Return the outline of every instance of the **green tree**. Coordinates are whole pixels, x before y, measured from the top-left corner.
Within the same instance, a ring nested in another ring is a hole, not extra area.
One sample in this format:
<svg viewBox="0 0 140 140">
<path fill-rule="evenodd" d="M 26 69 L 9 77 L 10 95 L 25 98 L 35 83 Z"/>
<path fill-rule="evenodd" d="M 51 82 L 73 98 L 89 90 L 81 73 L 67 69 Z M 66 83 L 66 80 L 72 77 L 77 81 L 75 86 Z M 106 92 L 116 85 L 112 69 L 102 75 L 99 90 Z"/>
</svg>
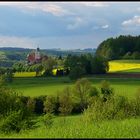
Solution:
<svg viewBox="0 0 140 140">
<path fill-rule="evenodd" d="M 48 96 L 47 95 L 46 100 L 44 103 L 44 112 L 49 113 L 55 113 L 56 105 L 56 97 L 52 96 Z"/>
<path fill-rule="evenodd" d="M 109 68 L 109 66 L 108 61 L 104 58 L 100 56 L 96 56 L 91 60 L 92 74 L 103 74 L 107 72 L 108 72 Z"/>
<path fill-rule="evenodd" d="M 140 59 L 140 52 L 137 51 L 133 52 L 133 54 L 131 56 L 132 59 Z"/>
<path fill-rule="evenodd" d="M 71 88 L 66 87 L 63 91 L 63 92 L 59 97 L 59 102 L 60 106 L 59 107 L 59 111 L 60 111 L 62 115 L 68 115 L 72 112 L 73 106 L 72 98 L 71 94 L 72 96 L 70 89 Z"/>
<path fill-rule="evenodd" d="M 114 94 L 113 89 L 114 88 L 110 87 L 110 83 L 108 81 L 104 80 L 102 81 L 101 82 L 100 88 L 101 92 L 101 94 L 103 95 L 103 99 L 105 102 L 108 98 L 112 97 L 110 96 Z"/>
<path fill-rule="evenodd" d="M 80 103 L 80 107 L 83 112 L 84 108 L 86 108 L 88 103 L 87 103 L 89 95 L 90 95 L 91 89 L 91 82 L 87 81 L 89 80 L 85 78 L 80 78 L 82 79 L 77 80 L 74 87 L 74 91 L 75 95 L 78 99 Z"/>
<path fill-rule="evenodd" d="M 79 66 L 74 66 L 76 67 L 72 67 L 70 70 L 70 74 L 69 75 L 70 79 L 75 80 L 82 77 L 85 73 L 85 69 L 83 67 Z"/>
<path fill-rule="evenodd" d="M 48 59 L 43 61 L 42 63 L 45 71 L 46 71 L 46 74 L 51 75 L 52 75 L 52 70 L 57 63 L 57 62 L 54 58 L 50 57 Z"/>
</svg>

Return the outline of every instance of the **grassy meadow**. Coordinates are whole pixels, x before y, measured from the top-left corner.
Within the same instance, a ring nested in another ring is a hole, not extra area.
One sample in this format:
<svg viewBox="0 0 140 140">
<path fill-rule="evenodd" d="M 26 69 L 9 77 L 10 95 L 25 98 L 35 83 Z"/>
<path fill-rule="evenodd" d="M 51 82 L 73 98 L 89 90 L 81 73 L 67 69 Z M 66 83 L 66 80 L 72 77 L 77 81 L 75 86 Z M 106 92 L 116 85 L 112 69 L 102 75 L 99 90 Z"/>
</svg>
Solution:
<svg viewBox="0 0 140 140">
<path fill-rule="evenodd" d="M 26 96 L 30 96 L 32 97 L 42 95 L 46 95 L 57 94 L 57 92 L 62 90 L 67 86 L 68 86 L 72 87 L 74 85 L 75 81 L 71 81 L 68 77 L 32 77 L 28 78 L 15 78 L 13 82 L 14 83 L 7 85 L 11 88 L 12 88 Z M 130 78 L 102 78 L 91 76 L 88 79 L 91 81 L 93 86 L 99 87 L 101 81 L 106 79 L 107 80 L 111 83 L 111 85 L 114 89 L 116 93 L 116 94 L 128 96 L 127 97 L 131 99 L 136 92 L 139 87 L 140 89 L 140 79 Z"/>
<path fill-rule="evenodd" d="M 75 116 L 61 117 L 61 116 L 54 118 L 54 122 L 52 126 L 53 127 L 47 128 L 41 123 L 41 121 L 38 124 L 41 126 L 36 129 L 32 130 L 22 131 L 18 134 L 14 133 L 6 135 L 1 135 L 1 137 L 6 138 L 129 138 L 139 138 L 140 136 L 140 118 L 134 119 L 116 120 L 88 123 L 83 122 L 83 118 L 82 115 L 77 115 L 79 116 Z M 42 117 L 40 117 L 39 119 L 40 121 Z"/>
<path fill-rule="evenodd" d="M 37 116 L 38 123 L 39 127 L 35 129 L 31 130 L 22 131 L 19 133 L 4 134 L 0 134 L 0 138 L 140 138 L 140 118 L 134 118 L 118 120 L 103 121 L 90 123 L 83 120 L 83 115 L 74 115 L 72 116 L 65 116 L 67 117 L 59 116 L 55 116 L 54 121 L 52 127 L 48 128 L 47 129 L 41 121 L 43 116 Z M 32 97 L 42 95 L 56 95 L 58 91 L 62 90 L 67 86 L 73 87 L 76 81 L 72 81 L 67 77 L 33 77 L 33 73 L 20 73 L 20 75 L 16 74 L 15 79 L 14 77 L 13 83 L 6 85 L 9 87 L 19 92 L 26 96 L 30 96 Z M 140 79 L 136 78 L 118 78 L 98 76 L 88 76 L 87 77 L 93 85 L 99 88 L 101 80 L 106 80 L 110 82 L 111 86 L 115 89 L 115 94 L 122 95 L 131 99 L 135 96 L 137 89 L 140 88 Z M 109 63 L 111 68 L 109 72 L 118 72 L 119 70 L 125 72 L 140 72 L 140 66 L 139 61 L 125 61 L 111 61 Z"/>
</svg>

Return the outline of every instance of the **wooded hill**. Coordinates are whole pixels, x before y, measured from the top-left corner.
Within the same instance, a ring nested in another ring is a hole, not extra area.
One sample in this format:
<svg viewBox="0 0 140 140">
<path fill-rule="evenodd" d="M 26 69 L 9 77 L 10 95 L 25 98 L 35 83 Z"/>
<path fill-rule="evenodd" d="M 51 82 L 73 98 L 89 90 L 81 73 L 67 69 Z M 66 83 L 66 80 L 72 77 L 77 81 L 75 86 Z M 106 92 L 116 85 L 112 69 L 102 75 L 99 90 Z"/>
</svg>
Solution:
<svg viewBox="0 0 140 140">
<path fill-rule="evenodd" d="M 140 34 L 139 36 L 135 36 L 127 35 L 129 36 L 120 35 L 119 37 L 113 38 L 109 38 L 101 43 L 98 47 L 96 51 L 96 54 L 99 55 L 106 57 L 108 60 L 121 59 L 140 59 Z"/>
</svg>

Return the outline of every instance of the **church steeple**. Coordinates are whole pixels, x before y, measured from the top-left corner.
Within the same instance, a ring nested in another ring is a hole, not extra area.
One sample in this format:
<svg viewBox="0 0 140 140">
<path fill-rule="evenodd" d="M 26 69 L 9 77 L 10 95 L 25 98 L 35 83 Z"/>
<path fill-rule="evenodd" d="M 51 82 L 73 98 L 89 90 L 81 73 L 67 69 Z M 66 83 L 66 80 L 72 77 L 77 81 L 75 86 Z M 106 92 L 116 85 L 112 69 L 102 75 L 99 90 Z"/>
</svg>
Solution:
<svg viewBox="0 0 140 140">
<path fill-rule="evenodd" d="M 39 44 L 35 52 L 35 59 L 38 60 L 39 60 L 41 56 L 40 57 L 40 53 Z"/>
<path fill-rule="evenodd" d="M 37 49 L 37 51 L 40 51 L 39 46 L 38 44 Z"/>
</svg>

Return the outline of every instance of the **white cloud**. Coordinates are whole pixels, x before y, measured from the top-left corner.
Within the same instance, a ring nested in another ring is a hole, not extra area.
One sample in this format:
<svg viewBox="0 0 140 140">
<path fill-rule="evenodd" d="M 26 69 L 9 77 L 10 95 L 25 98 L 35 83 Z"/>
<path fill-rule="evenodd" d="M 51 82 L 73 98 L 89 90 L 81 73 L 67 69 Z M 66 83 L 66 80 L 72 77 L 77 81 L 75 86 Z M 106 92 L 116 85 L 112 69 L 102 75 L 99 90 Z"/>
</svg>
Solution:
<svg viewBox="0 0 140 140">
<path fill-rule="evenodd" d="M 105 29 L 109 27 L 109 25 L 103 25 L 101 28 Z"/>
<path fill-rule="evenodd" d="M 109 6 L 109 4 L 104 2 L 75 2 L 73 3 L 77 3 L 77 4 L 89 7 L 105 7 Z"/>
<path fill-rule="evenodd" d="M 29 10 L 33 11 L 34 10 L 38 10 L 42 11 L 46 13 L 50 13 L 56 16 L 62 16 L 66 14 L 70 14 L 69 13 L 66 9 L 63 9 L 62 7 L 52 3 L 48 2 L 0 2 L 0 6 L 13 6 L 19 8 L 23 10 Z"/>
<path fill-rule="evenodd" d="M 74 19 L 74 23 L 68 24 L 67 28 L 68 30 L 72 30 L 80 27 L 85 25 L 86 23 L 82 18 L 78 17 L 77 17 Z"/>
<path fill-rule="evenodd" d="M 107 23 L 106 25 L 100 26 L 94 26 L 93 25 L 92 30 L 105 29 L 109 28 L 109 25 Z"/>
<path fill-rule="evenodd" d="M 140 26 L 140 16 L 134 16 L 132 19 L 126 20 L 122 22 L 122 25 L 125 26 L 133 25 L 136 26 Z"/>
</svg>

